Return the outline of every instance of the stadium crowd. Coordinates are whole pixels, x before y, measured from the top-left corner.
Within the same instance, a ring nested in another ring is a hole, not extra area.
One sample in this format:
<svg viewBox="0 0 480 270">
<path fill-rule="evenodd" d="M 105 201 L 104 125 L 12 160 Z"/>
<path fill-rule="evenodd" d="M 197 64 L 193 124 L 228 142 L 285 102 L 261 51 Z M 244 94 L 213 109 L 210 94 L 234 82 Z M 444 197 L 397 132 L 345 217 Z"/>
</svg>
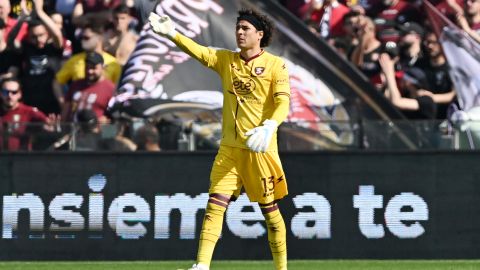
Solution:
<svg viewBox="0 0 480 270">
<path fill-rule="evenodd" d="M 444 119 L 448 117 L 450 105 L 457 103 L 455 89 L 448 72 L 449 66 L 428 17 L 422 0 L 417 0 L 281 0 L 282 4 L 306 23 L 311 31 L 334 47 L 337 52 L 353 63 L 371 82 L 378 90 L 384 93 L 386 97 L 410 119 Z M 430 0 L 431 4 L 475 40 L 480 42 L 480 0 Z"/>
<path fill-rule="evenodd" d="M 158 130 L 148 125 L 127 137 L 122 123 L 107 142 L 95 126 L 113 122 L 106 113 L 108 101 L 114 94 L 121 72 L 139 37 L 139 31 L 149 13 L 156 4 L 156 0 L 0 0 L 0 78 L 2 82 L 2 124 L 0 128 L 0 149 L 13 151 L 51 148 L 60 149 L 72 143 L 71 135 L 66 135 L 61 138 L 46 135 L 36 144 L 29 135 L 35 130 L 50 131 L 59 130 L 59 122 L 78 122 L 82 124 L 79 129 L 77 149 L 91 150 L 108 149 L 146 150 L 150 149 L 158 151 Z M 287 8 L 307 24 L 310 30 L 333 47 L 368 77 L 372 84 L 411 119 L 446 119 L 450 103 L 456 103 L 454 87 L 448 73 L 448 65 L 420 1 L 394 0 L 278 0 Z M 431 0 L 432 4 L 454 21 L 474 39 L 480 42 L 480 0 Z M 37 122 L 41 124 L 27 132 L 25 122 Z M 84 142 L 80 142 L 81 134 L 92 134 Z"/>
</svg>

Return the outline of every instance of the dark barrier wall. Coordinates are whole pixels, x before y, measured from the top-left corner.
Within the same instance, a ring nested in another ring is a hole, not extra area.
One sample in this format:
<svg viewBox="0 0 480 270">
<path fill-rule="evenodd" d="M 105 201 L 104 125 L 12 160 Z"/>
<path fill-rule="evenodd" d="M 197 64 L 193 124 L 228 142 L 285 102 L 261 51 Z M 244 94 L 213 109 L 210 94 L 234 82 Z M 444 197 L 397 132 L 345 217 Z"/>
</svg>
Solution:
<svg viewBox="0 0 480 270">
<path fill-rule="evenodd" d="M 214 157 L 214 153 L 111 154 L 13 154 L 0 156 L 0 231 L 0 260 L 38 259 L 122 259 L 195 259 L 198 237 L 207 197 L 209 171 Z M 290 258 L 298 259 L 339 258 L 480 258 L 480 169 L 477 153 L 343 153 L 289 153 L 282 156 L 290 191 L 289 197 L 280 203 L 286 223 Z M 264 224 L 258 207 L 249 203 L 244 194 L 228 210 L 222 238 L 217 247 L 215 259 L 270 259 Z"/>
</svg>

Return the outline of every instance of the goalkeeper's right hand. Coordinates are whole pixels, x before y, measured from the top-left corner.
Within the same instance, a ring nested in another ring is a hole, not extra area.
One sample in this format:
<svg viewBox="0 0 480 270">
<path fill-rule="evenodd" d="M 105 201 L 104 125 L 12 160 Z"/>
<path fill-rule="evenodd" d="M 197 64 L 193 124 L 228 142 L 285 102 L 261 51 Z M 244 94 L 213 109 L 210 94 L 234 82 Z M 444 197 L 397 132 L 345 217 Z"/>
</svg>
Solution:
<svg viewBox="0 0 480 270">
<path fill-rule="evenodd" d="M 151 12 L 149 16 L 149 21 L 151 28 L 155 33 L 172 38 L 176 35 L 177 31 L 176 33 L 175 27 L 173 23 L 168 15 L 165 15 L 161 16 L 153 12 Z"/>
</svg>

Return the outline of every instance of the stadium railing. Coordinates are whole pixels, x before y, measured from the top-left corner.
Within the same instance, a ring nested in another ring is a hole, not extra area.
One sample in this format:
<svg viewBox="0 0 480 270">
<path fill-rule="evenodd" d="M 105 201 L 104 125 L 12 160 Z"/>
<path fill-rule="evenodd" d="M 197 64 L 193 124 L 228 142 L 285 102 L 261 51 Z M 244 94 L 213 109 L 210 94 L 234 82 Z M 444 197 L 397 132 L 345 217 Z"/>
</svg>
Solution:
<svg viewBox="0 0 480 270">
<path fill-rule="evenodd" d="M 469 121 L 455 124 L 448 121 L 389 121 L 363 120 L 360 121 L 285 122 L 280 126 L 278 134 L 278 143 L 280 151 L 319 151 L 372 150 L 475 150 L 480 148 L 480 122 Z M 48 127 L 42 124 L 34 123 L 4 123 L 0 129 L 0 151 L 132 151 L 132 148 L 119 146 L 117 141 L 136 143 L 136 130 L 147 123 L 145 120 L 137 121 L 121 122 L 91 126 L 74 123 L 63 123 Z M 192 122 L 179 124 L 166 121 L 161 121 L 153 124 L 158 132 L 158 142 L 162 149 L 170 151 L 205 151 L 218 149 L 221 137 L 221 123 L 213 122 Z"/>
</svg>

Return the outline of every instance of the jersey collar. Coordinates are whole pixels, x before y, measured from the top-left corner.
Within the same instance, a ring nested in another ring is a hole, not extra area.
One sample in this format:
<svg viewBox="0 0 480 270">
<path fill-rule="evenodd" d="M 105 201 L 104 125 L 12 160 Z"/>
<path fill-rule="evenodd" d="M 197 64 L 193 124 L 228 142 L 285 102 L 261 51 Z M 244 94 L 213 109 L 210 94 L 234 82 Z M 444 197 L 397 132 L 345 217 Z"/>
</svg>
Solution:
<svg viewBox="0 0 480 270">
<path fill-rule="evenodd" d="M 259 53 L 253 56 L 248 59 L 244 59 L 241 54 L 239 54 L 241 59 L 245 61 L 245 64 L 249 64 L 247 63 L 256 58 L 257 58 L 262 55 L 265 51 L 262 49 Z"/>
</svg>

